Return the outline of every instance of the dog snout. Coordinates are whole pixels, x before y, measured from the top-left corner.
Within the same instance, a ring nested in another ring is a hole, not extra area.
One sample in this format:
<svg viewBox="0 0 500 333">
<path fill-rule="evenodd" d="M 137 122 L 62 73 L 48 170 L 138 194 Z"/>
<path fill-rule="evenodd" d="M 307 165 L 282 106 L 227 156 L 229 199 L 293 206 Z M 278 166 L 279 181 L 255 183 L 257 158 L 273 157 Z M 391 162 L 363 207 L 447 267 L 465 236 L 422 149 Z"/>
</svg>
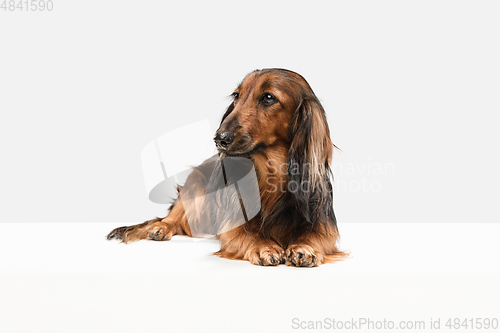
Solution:
<svg viewBox="0 0 500 333">
<path fill-rule="evenodd" d="M 231 144 L 233 142 L 234 138 L 233 134 L 227 131 L 222 131 L 216 133 L 214 140 L 218 149 L 225 150 L 229 149 L 228 148 Z"/>
</svg>

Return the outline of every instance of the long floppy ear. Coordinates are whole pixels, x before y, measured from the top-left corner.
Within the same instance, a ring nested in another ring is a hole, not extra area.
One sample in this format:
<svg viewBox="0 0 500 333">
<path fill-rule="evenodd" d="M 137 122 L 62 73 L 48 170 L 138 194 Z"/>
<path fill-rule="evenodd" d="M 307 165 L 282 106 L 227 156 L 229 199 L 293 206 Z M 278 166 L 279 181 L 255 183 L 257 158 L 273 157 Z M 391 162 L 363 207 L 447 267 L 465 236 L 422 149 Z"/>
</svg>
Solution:
<svg viewBox="0 0 500 333">
<path fill-rule="evenodd" d="M 329 128 L 327 123 L 325 111 L 316 96 L 312 93 L 308 93 L 303 98 L 294 115 L 290 128 L 292 140 L 288 158 L 289 190 L 296 206 L 307 222 L 311 224 L 311 228 L 322 222 L 325 226 L 332 225 L 336 230 L 336 220 L 333 209 L 333 199 L 332 174 L 330 166 L 334 146 L 331 141 Z"/>
</svg>

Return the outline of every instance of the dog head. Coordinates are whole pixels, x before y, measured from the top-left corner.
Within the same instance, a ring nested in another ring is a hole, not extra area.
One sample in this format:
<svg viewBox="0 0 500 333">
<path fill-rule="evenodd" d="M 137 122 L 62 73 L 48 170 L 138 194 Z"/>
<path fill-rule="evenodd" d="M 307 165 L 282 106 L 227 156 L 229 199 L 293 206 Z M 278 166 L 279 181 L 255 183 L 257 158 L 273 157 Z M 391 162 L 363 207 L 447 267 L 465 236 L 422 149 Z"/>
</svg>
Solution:
<svg viewBox="0 0 500 333">
<path fill-rule="evenodd" d="M 249 73 L 232 94 L 233 100 L 223 117 L 214 139 L 219 152 L 231 156 L 243 156 L 252 158 L 259 153 L 276 146 L 286 149 L 287 179 L 288 183 L 293 182 L 298 190 L 289 190 L 286 194 L 294 205 L 306 221 L 314 225 L 316 221 L 335 220 L 332 204 L 331 170 L 330 165 L 334 146 L 331 141 L 329 129 L 324 109 L 308 83 L 300 74 L 284 69 L 263 69 Z M 308 185 L 308 191 L 302 190 L 304 183 Z"/>
</svg>

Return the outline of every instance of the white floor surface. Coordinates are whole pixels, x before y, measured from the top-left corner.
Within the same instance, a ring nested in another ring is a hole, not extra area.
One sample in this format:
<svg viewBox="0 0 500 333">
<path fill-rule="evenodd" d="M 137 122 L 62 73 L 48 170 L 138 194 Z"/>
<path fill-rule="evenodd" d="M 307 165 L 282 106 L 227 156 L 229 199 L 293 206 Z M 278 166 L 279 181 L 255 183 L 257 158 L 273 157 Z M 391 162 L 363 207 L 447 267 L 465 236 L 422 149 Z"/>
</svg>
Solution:
<svg viewBox="0 0 500 333">
<path fill-rule="evenodd" d="M 218 248 L 218 242 L 213 240 L 198 240 L 177 236 L 168 242 L 143 241 L 126 245 L 104 239 L 111 229 L 122 225 L 111 223 L 2 223 L 0 229 L 0 332 L 294 332 L 307 331 L 398 332 L 404 324 L 405 331 L 424 332 L 499 332 L 500 328 L 473 330 L 464 326 L 446 327 L 447 320 L 482 319 L 500 319 L 500 224 L 469 223 L 465 224 L 402 224 L 362 223 L 340 224 L 341 248 L 351 252 L 352 259 L 311 269 L 285 267 L 258 267 L 246 262 L 224 260 L 212 255 Z M 333 319 L 339 324 L 358 323 L 348 330 L 331 328 Z M 441 329 L 431 328 L 431 321 L 435 326 L 438 319 Z M 380 327 L 385 319 L 385 329 Z"/>
</svg>

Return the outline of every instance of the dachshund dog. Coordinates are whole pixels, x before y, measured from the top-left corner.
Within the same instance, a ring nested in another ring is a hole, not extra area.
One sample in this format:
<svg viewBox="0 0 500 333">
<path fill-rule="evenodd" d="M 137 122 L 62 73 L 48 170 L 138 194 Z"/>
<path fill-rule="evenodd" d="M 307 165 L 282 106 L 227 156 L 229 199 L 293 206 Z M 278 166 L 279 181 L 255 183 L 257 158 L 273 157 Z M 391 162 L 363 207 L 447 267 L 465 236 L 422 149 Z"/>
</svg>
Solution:
<svg viewBox="0 0 500 333">
<path fill-rule="evenodd" d="M 220 159 L 235 157 L 248 159 L 253 163 L 258 185 L 260 208 L 256 216 L 233 228 L 227 228 L 217 236 L 222 246 L 216 254 L 224 258 L 249 261 L 254 265 L 273 266 L 283 263 L 297 267 L 315 267 L 322 264 L 343 259 L 347 254 L 336 248 L 339 237 L 333 206 L 332 172 L 330 166 L 333 151 L 335 147 L 331 141 L 325 111 L 308 83 L 300 74 L 284 69 L 261 69 L 249 73 L 232 94 L 232 101 L 225 113 L 214 138 Z M 187 218 L 183 197 L 179 195 L 165 218 L 157 218 L 134 226 L 117 228 L 108 235 L 108 239 L 114 238 L 126 243 L 142 239 L 162 241 L 170 240 L 174 235 L 186 235 L 192 237 L 197 226 L 206 222 L 204 218 Z M 185 187 L 201 198 L 210 186 L 210 176 L 219 169 L 213 161 L 196 167 L 188 177 L 184 186 L 177 189 L 180 194 Z M 237 198 L 229 203 L 238 205 L 242 201 Z"/>
</svg>

